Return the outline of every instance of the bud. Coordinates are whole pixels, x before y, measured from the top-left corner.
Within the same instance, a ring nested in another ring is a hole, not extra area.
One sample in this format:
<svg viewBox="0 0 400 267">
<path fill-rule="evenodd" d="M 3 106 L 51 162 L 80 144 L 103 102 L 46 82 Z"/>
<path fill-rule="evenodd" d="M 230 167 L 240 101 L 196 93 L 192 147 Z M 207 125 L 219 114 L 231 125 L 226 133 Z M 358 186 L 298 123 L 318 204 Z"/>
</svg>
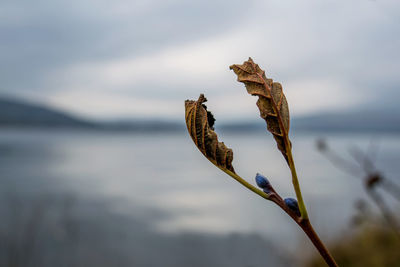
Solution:
<svg viewBox="0 0 400 267">
<path fill-rule="evenodd" d="M 298 203 L 296 199 L 292 198 L 288 198 L 284 199 L 284 201 L 287 207 L 293 211 L 296 215 L 300 217 L 301 215 L 298 205 Z"/>
<path fill-rule="evenodd" d="M 263 189 L 263 190 L 266 194 L 270 194 L 273 190 L 273 189 L 269 181 L 266 177 L 261 174 L 257 173 L 255 179 L 258 186 Z"/>
<path fill-rule="evenodd" d="M 258 173 L 257 173 L 255 178 L 256 182 L 259 187 L 264 189 L 270 186 L 270 183 L 266 177 Z"/>
</svg>

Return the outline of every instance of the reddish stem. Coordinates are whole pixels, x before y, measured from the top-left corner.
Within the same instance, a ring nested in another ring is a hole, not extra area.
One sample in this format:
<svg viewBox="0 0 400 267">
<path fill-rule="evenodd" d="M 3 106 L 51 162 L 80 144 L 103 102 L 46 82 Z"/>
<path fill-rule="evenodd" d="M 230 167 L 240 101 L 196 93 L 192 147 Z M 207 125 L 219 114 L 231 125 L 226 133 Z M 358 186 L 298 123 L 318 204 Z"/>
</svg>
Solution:
<svg viewBox="0 0 400 267">
<path fill-rule="evenodd" d="M 283 199 L 275 191 L 271 187 L 272 191 L 269 196 L 269 200 L 270 200 L 276 204 L 286 212 L 302 229 L 311 241 L 325 261 L 329 267 L 339 267 L 338 265 L 315 231 L 312 226 L 309 219 L 303 219 L 295 214 L 295 212 L 290 209 L 285 203 Z"/>
</svg>

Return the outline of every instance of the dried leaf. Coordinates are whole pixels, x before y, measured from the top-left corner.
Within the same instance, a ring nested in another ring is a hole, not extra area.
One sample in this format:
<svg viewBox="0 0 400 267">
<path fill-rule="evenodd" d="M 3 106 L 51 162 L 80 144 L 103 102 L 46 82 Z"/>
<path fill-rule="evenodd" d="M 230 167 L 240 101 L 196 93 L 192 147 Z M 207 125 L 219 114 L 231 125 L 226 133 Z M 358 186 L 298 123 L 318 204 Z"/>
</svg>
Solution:
<svg viewBox="0 0 400 267">
<path fill-rule="evenodd" d="M 249 60 L 244 62 L 242 65 L 235 64 L 230 67 L 238 77 L 237 81 L 244 83 L 248 93 L 259 97 L 257 104 L 260 111 L 260 116 L 267 122 L 267 128 L 273 135 L 279 149 L 288 163 L 288 153 L 291 148 L 291 144 L 288 137 L 290 122 L 288 104 L 282 90 L 282 87 L 280 83 L 273 82 L 273 80 L 267 78 L 263 70 L 249 58 Z"/>
<path fill-rule="evenodd" d="M 218 142 L 218 138 L 213 127 L 215 120 L 211 112 L 207 111 L 207 107 L 203 103 L 207 101 L 202 93 L 197 101 L 191 100 L 185 100 L 185 117 L 187 128 L 192 139 L 200 151 L 215 165 L 222 169 L 228 170 L 235 173 L 232 163 L 233 157 L 233 153 L 231 149 L 226 147 L 223 142 Z"/>
</svg>

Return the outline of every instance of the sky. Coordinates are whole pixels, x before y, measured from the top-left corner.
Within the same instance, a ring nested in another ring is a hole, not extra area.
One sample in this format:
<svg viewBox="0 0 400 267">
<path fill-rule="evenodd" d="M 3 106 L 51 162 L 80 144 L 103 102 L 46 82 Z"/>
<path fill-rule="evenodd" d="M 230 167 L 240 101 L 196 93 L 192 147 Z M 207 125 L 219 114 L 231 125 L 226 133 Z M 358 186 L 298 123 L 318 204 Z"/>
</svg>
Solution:
<svg viewBox="0 0 400 267">
<path fill-rule="evenodd" d="M 267 77 L 282 83 L 292 116 L 331 112 L 371 109 L 386 109 L 400 111 L 397 104 L 400 94 L 400 0 L 364 0 L 342 1 L 335 0 L 267 1 L 211 0 L 195 1 L 163 0 L 110 1 L 102 0 L 1 0 L 0 8 L 0 96 L 15 97 L 56 107 L 74 114 L 95 119 L 142 118 L 179 119 L 184 117 L 184 100 L 197 98 L 203 92 L 209 100 L 207 104 L 217 118 L 227 120 L 253 118 L 258 112 L 255 97 L 250 96 L 229 69 L 230 64 L 241 64 L 250 56 L 266 71 Z"/>
</svg>

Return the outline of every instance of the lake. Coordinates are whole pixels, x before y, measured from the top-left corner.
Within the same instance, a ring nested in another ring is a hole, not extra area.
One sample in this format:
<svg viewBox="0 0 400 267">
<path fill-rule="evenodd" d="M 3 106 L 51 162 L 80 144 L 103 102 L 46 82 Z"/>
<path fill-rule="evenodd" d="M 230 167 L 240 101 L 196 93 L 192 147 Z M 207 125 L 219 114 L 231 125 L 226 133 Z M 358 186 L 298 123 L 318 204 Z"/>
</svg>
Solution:
<svg viewBox="0 0 400 267">
<path fill-rule="evenodd" d="M 233 263 L 228 260 L 214 261 L 215 255 L 228 255 L 246 245 L 245 251 L 251 247 L 251 240 L 266 240 L 266 245 L 275 249 L 271 256 L 277 258 L 274 266 L 287 266 L 279 260 L 289 253 L 302 251 L 304 255 L 314 251 L 310 243 L 294 223 L 274 205 L 252 193 L 215 167 L 199 152 L 186 132 L 170 133 L 144 133 L 71 130 L 43 130 L 1 129 L 0 134 L 0 166 L 1 182 L 0 197 L 4 199 L 1 211 L 9 224 L 3 223 L 2 229 L 7 232 L 13 221 L 22 221 L 37 203 L 41 203 L 42 210 L 51 210 L 46 217 L 55 218 L 60 206 L 67 206 L 80 227 L 81 245 L 74 246 L 76 258 L 84 258 L 92 264 L 102 249 L 109 252 L 111 246 L 117 251 L 113 255 L 121 255 L 120 266 L 131 263 L 129 248 L 136 251 L 136 266 L 187 266 L 188 262 L 193 266 L 217 266 L 246 266 L 259 266 L 260 259 L 248 264 L 246 256 L 239 265 L 236 259 Z M 334 240 L 349 229 L 350 221 L 355 212 L 354 203 L 361 198 L 367 199 L 361 180 L 351 176 L 333 166 L 316 148 L 315 141 L 322 136 L 335 151 L 352 161 L 348 151 L 356 146 L 366 151 L 373 142 L 376 166 L 388 178 L 400 184 L 398 173 L 400 169 L 400 134 L 346 133 L 317 133 L 297 132 L 292 135 L 293 152 L 303 194 L 313 225 L 324 241 Z M 234 151 L 233 165 L 237 173 L 253 184 L 257 171 L 268 177 L 275 189 L 284 197 L 294 197 L 289 170 L 270 133 L 238 133 L 222 132 L 218 138 Z M 98 243 L 96 227 L 110 240 L 110 244 L 98 249 L 96 253 L 88 249 L 83 236 L 91 234 L 90 242 Z M 204 255 L 201 260 L 196 258 L 197 254 L 189 251 L 183 257 L 180 253 L 195 243 Z M 239 240 L 232 251 L 221 251 L 221 246 L 236 243 L 231 240 Z M 204 249 L 210 242 L 214 247 L 210 261 L 204 261 L 210 251 Z M 154 254 L 157 247 L 157 253 L 166 260 L 161 263 L 148 256 Z M 56 263 L 56 258 L 41 256 L 42 263 Z M 388 196 L 387 201 L 395 209 L 395 201 Z M 36 261 L 38 257 L 33 251 L 29 261 Z M 110 263 L 103 261 L 105 266 L 116 263 L 110 259 Z M 175 255 L 167 246 L 175 247 Z M 147 247 L 146 252 L 141 251 L 140 247 Z M 17 232 L 21 228 L 10 227 Z M 96 223 L 107 225 L 95 227 Z M 49 244 L 36 245 L 43 248 Z M 51 205 L 56 208 L 42 208 Z"/>
</svg>

